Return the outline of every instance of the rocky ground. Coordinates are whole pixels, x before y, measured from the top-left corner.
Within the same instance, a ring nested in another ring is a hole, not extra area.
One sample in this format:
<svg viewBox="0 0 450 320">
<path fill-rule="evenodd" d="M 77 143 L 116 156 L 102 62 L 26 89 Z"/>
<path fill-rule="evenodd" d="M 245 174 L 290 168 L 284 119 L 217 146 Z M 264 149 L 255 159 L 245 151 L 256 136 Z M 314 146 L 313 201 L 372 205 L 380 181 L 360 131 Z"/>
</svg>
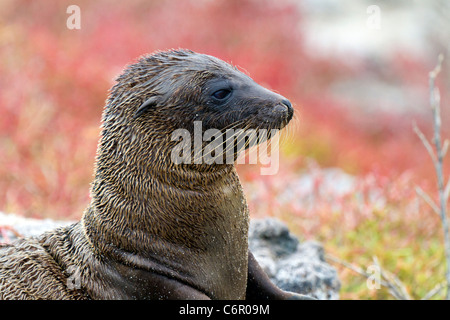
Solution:
<svg viewBox="0 0 450 320">
<path fill-rule="evenodd" d="M 312 241 L 307 241 L 302 243 L 293 235 L 289 231 L 288 227 L 282 221 L 272 218 L 266 218 L 264 219 L 255 219 L 251 221 L 249 235 L 249 243 L 250 249 L 260 264 L 274 283 L 284 290 L 310 295 L 318 299 L 326 300 L 332 300 L 339 299 L 340 282 L 336 270 L 324 260 L 324 249 L 320 243 Z"/>
</svg>

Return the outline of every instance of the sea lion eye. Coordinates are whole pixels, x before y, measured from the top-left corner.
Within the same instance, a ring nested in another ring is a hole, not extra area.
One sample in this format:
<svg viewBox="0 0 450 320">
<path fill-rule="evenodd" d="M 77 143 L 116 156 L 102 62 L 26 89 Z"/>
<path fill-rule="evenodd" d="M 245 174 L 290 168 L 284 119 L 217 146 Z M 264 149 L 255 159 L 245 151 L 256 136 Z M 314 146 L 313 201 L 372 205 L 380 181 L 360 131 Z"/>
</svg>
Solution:
<svg viewBox="0 0 450 320">
<path fill-rule="evenodd" d="M 219 89 L 221 90 L 215 91 L 212 95 L 213 97 L 219 100 L 223 100 L 227 98 L 231 93 L 231 90 L 227 89 Z"/>
</svg>

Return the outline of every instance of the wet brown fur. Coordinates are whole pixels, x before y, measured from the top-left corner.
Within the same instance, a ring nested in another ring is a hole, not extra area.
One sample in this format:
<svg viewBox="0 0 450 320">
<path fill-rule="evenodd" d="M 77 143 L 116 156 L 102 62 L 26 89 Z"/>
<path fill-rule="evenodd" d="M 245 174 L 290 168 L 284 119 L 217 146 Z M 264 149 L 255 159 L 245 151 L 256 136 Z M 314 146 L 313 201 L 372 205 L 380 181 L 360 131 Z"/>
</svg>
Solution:
<svg viewBox="0 0 450 320">
<path fill-rule="evenodd" d="M 281 101 L 282 97 L 258 86 L 250 78 L 219 59 L 185 50 L 177 50 L 157 53 L 141 57 L 137 62 L 127 67 L 111 90 L 103 115 L 102 135 L 98 147 L 94 179 L 91 189 L 91 202 L 79 223 L 48 232 L 39 237 L 22 239 L 0 248 L 0 298 L 7 299 L 169 299 L 188 298 L 203 299 L 288 298 L 293 296 L 274 287 L 262 272 L 248 249 L 248 208 L 233 164 L 183 164 L 177 165 L 169 161 L 170 152 L 177 142 L 171 141 L 170 134 L 174 129 L 185 128 L 192 132 L 193 121 L 201 120 L 205 129 L 214 128 L 224 129 L 234 124 L 247 128 L 269 127 L 282 128 L 291 119 L 286 116 L 273 115 L 271 109 Z M 205 97 L 207 82 L 218 77 L 239 78 L 242 83 L 256 89 L 254 97 L 245 95 L 253 90 L 244 91 L 235 104 L 226 110 L 212 107 Z M 137 109 L 147 101 L 149 106 L 137 114 Z"/>
</svg>

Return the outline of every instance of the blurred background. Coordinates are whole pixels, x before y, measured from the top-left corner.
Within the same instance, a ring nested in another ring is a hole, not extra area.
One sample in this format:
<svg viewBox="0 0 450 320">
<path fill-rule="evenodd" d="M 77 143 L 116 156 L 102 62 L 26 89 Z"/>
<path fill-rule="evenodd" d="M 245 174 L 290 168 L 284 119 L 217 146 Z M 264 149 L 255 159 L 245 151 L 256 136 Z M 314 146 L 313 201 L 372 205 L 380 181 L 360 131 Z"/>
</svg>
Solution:
<svg viewBox="0 0 450 320">
<path fill-rule="evenodd" d="M 444 279 L 442 235 L 439 219 L 415 193 L 414 186 L 420 186 L 435 198 L 436 180 L 432 162 L 412 128 L 413 121 L 430 137 L 432 132 L 427 73 L 435 67 L 439 52 L 447 56 L 437 83 L 440 88 L 444 137 L 449 137 L 450 107 L 447 94 L 450 84 L 449 60 L 450 4 L 446 0 L 424 1 L 250 0 L 221 0 L 39 1 L 1 0 L 0 5 L 0 211 L 31 217 L 61 219 L 79 219 L 88 203 L 102 110 L 109 89 L 122 68 L 144 53 L 173 48 L 185 48 L 219 57 L 244 69 L 259 83 L 288 97 L 295 104 L 296 116 L 283 137 L 281 145 L 282 155 L 279 173 L 273 176 L 261 176 L 257 167 L 246 165 L 238 168 L 249 202 L 252 217 L 272 216 L 284 220 L 300 239 L 313 239 L 323 242 L 326 251 L 340 259 L 362 266 L 369 265 L 376 255 L 383 266 L 402 280 L 414 298 L 419 298 Z M 386 290 L 369 290 L 364 279 L 348 269 L 337 266 L 342 283 L 341 299 L 390 299 Z M 69 29 L 67 8 L 75 3 L 81 10 L 80 29 Z M 447 157 L 445 165 L 447 174 L 450 164 Z"/>
</svg>

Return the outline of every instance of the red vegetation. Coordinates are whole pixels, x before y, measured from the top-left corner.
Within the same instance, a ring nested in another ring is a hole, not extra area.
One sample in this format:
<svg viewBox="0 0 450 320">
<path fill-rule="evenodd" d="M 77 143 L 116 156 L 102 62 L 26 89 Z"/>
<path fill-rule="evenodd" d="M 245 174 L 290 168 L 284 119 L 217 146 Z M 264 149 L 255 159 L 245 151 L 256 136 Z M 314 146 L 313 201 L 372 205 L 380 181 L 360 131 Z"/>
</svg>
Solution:
<svg viewBox="0 0 450 320">
<path fill-rule="evenodd" d="M 345 105 L 328 94 L 328 86 L 337 79 L 348 78 L 366 71 L 367 65 L 363 60 L 347 64 L 315 57 L 313 52 L 305 52 L 301 36 L 302 16 L 298 7 L 292 2 L 246 0 L 186 1 L 152 1 L 136 0 L 124 2 L 96 1 L 77 1 L 82 17 L 80 30 L 68 30 L 66 25 L 68 1 L 58 1 L 50 4 L 30 1 L 0 3 L 0 15 L 3 22 L 0 26 L 0 112 L 0 210 L 35 216 L 79 217 L 88 201 L 88 188 L 91 180 L 102 109 L 108 90 L 122 67 L 143 53 L 181 47 L 217 56 L 243 68 L 257 81 L 289 97 L 297 106 L 297 123 L 292 126 L 286 148 L 286 159 L 294 173 L 304 167 L 306 158 L 314 158 L 322 166 L 338 166 L 353 174 L 375 172 L 378 176 L 394 178 L 405 172 L 414 170 L 413 180 L 420 183 L 422 178 L 432 176 L 433 172 L 423 148 L 411 129 L 412 116 L 384 114 L 367 114 L 359 109 Z M 400 85 L 425 84 L 428 67 L 399 55 L 392 63 L 388 76 L 396 78 Z M 247 169 L 242 169 L 244 179 L 252 179 Z"/>
</svg>

